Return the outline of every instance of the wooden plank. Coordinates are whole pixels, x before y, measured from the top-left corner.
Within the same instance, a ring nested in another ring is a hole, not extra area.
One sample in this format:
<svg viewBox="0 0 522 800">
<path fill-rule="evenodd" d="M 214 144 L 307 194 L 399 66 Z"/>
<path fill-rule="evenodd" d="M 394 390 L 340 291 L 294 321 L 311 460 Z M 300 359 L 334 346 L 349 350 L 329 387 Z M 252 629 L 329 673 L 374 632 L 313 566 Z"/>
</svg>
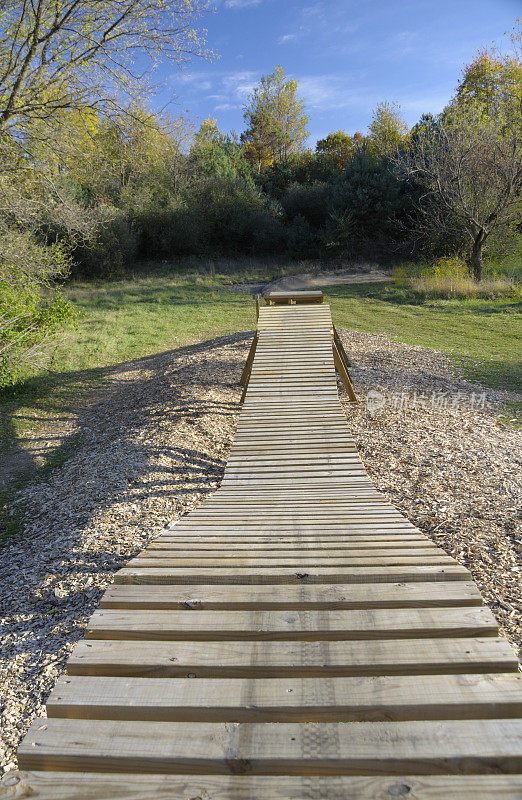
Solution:
<svg viewBox="0 0 522 800">
<path fill-rule="evenodd" d="M 264 300 L 270 302 L 281 301 L 290 302 L 292 299 L 298 303 L 304 303 L 317 302 L 322 303 L 324 299 L 324 293 L 320 290 L 304 290 L 299 292 L 283 291 L 272 291 L 264 295 Z"/>
<path fill-rule="evenodd" d="M 35 800 L 98 800 L 192 800 L 199 798 L 211 800 L 312 800 L 323 797 L 333 800 L 373 800 L 405 796 L 415 800 L 508 800 L 519 800 L 522 796 L 522 776 L 510 775 L 467 775 L 335 776 L 305 777 L 238 775 L 169 775 L 124 773 L 108 774 L 60 772 L 51 773 L 42 771 L 18 772 L 12 771 L 0 783 L 0 799 L 5 800 L 19 800 L 30 797 Z"/>
<path fill-rule="evenodd" d="M 114 575 L 114 583 L 155 584 L 178 584 L 207 583 L 232 584 L 236 583 L 255 584 L 355 583 L 387 583 L 425 581 L 469 580 L 471 576 L 467 569 L 455 563 L 445 567 L 431 566 L 396 567 L 390 566 L 356 567 L 317 567 L 302 569 L 291 569 L 280 567 L 261 568 L 241 572 L 235 568 L 221 568 L 218 574 L 215 568 L 203 568 L 189 570 L 185 567 L 124 567 Z"/>
<path fill-rule="evenodd" d="M 430 555 L 408 555 L 400 556 L 394 555 L 394 551 L 380 551 L 378 556 L 373 554 L 369 551 L 364 551 L 365 555 L 355 556 L 345 555 L 339 558 L 331 557 L 309 557 L 304 554 L 287 557 L 281 556 L 277 559 L 269 558 L 249 558 L 245 556 L 225 559 L 200 556 L 181 558 L 163 556 L 160 560 L 146 553 L 128 561 L 128 566 L 131 570 L 134 567 L 144 568 L 149 567 L 177 568 L 181 567 L 195 569 L 213 568 L 243 570 L 256 570 L 277 567 L 281 568 L 288 567 L 301 571 L 306 571 L 310 568 L 323 567 L 342 567 L 405 566 L 452 566 L 453 559 L 449 556 L 436 554 Z"/>
<path fill-rule="evenodd" d="M 277 538 L 264 533 L 247 533 L 240 535 L 233 533 L 221 532 L 191 533 L 187 531 L 176 536 L 162 534 L 149 544 L 150 551 L 164 546 L 183 549 L 189 547 L 195 551 L 218 548 L 228 545 L 233 545 L 234 549 L 245 550 L 258 546 L 266 550 L 283 550 L 289 546 L 308 546 L 345 549 L 355 546 L 359 548 L 373 547 L 376 543 L 384 548 L 408 546 L 413 547 L 425 547 L 430 540 L 413 531 L 392 531 L 388 533 L 358 532 L 345 534 L 333 532 L 322 532 L 315 535 L 311 532 L 295 533 L 290 530 L 278 534 Z"/>
<path fill-rule="evenodd" d="M 489 608 L 471 608 L 370 609 L 358 611 L 333 610 L 328 612 L 309 610 L 281 611 L 225 611 L 215 612 L 202 610 L 152 611 L 106 609 L 95 611 L 89 620 L 87 634 L 88 638 L 155 640 L 166 641 L 188 639 L 213 641 L 222 639 L 289 640 L 336 640 L 422 638 L 470 636 L 495 636 L 498 632 L 498 626 Z"/>
<path fill-rule="evenodd" d="M 206 540 L 184 541 L 166 539 L 156 540 L 148 546 L 146 553 L 147 557 L 161 557 L 170 555 L 185 556 L 208 556 L 226 558 L 247 554 L 252 557 L 259 555 L 265 557 L 277 558 L 304 553 L 308 555 L 339 556 L 346 554 L 353 555 L 368 551 L 370 555 L 376 551 L 388 550 L 396 555 L 402 552 L 409 554 L 430 554 L 434 552 L 443 552 L 433 544 L 419 539 L 404 540 L 401 536 L 389 539 L 378 538 L 375 542 L 372 538 L 362 539 L 358 538 L 330 543 L 323 540 L 300 540 L 295 538 L 291 541 L 262 543 L 259 539 L 233 543 L 232 549 L 227 542 Z"/>
<path fill-rule="evenodd" d="M 342 774 L 371 775 L 380 774 L 515 773 L 522 770 L 522 726 L 518 720 L 503 719 L 499 720 L 330 723 L 217 723 L 135 722 L 98 720 L 95 726 L 84 720 L 40 719 L 34 722 L 19 750 L 21 769 L 90 770 L 108 772 L 223 774 L 238 773 L 281 775 L 303 774 L 328 775 Z"/>
<path fill-rule="evenodd" d="M 48 718 L 208 722 L 318 722 L 383 721 L 515 718 L 522 715 L 521 675 L 500 673 L 491 675 L 398 676 L 329 678 L 270 679 L 206 679 L 196 682 L 189 678 L 151 679 L 137 678 L 61 676 L 46 704 Z"/>
<path fill-rule="evenodd" d="M 181 608 L 234 610 L 305 609 L 339 609 L 441 607 L 482 606 L 482 598 L 473 583 L 455 582 L 399 584 L 365 584 L 303 585 L 299 586 L 263 585 L 258 586 L 238 585 L 151 586 L 113 585 L 106 590 L 100 602 L 101 608 L 140 609 L 177 609 Z"/>
<path fill-rule="evenodd" d="M 199 642 L 193 641 L 161 642 L 93 639 L 79 642 L 68 660 L 67 671 L 72 675 L 126 676 L 159 678 L 174 677 L 261 677 L 272 678 L 295 677 L 324 677 L 477 673 L 518 672 L 518 660 L 506 639 L 490 637 L 453 639 L 449 638 L 384 640 L 289 642 L 264 642 L 261 650 L 255 641 L 228 641 L 224 649 L 222 642 Z"/>
</svg>

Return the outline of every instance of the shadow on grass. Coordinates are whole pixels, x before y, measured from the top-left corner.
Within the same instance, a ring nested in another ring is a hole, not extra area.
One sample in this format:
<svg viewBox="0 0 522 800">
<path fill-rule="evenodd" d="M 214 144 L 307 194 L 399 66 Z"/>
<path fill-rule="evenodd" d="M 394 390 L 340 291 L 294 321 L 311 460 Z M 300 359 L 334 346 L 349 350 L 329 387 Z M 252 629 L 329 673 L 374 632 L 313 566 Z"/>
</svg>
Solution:
<svg viewBox="0 0 522 800">
<path fill-rule="evenodd" d="M 22 515 L 12 509 L 12 502 L 17 492 L 32 481 L 46 478 L 53 469 L 67 461 L 98 426 L 100 418 L 106 420 L 106 434 L 116 441 L 129 439 L 142 425 L 142 397 L 151 391 L 152 383 L 169 401 L 160 408 L 147 409 L 148 418 L 159 423 L 167 414 L 173 422 L 181 418 L 191 425 L 211 411 L 214 415 L 229 416 L 237 410 L 236 404 L 225 404 L 192 396 L 187 401 L 176 388 L 177 379 L 183 381 L 183 372 L 191 369 L 183 363 L 187 356 L 209 354 L 208 371 L 210 376 L 214 367 L 229 368 L 234 374 L 238 369 L 236 361 L 228 365 L 211 358 L 212 351 L 221 345 L 235 343 L 242 348 L 252 333 L 241 333 L 157 354 L 138 358 L 108 367 L 78 371 L 52 373 L 31 378 L 9 391 L 0 394 L 0 414 L 3 452 L 0 473 L 0 543 L 20 530 Z M 174 447 L 163 452 L 163 456 L 180 458 L 194 476 L 194 484 L 201 482 L 209 470 L 223 471 L 225 462 L 210 463 L 208 457 L 190 449 L 184 450 Z M 119 415 L 117 408 L 110 412 L 120 393 L 126 405 L 125 414 Z M 132 370 L 150 372 L 145 378 L 129 379 L 125 374 Z M 162 487 L 158 493 L 163 494 L 178 487 L 179 483 L 173 480 L 169 487 Z M 204 389 L 205 382 L 199 376 L 193 392 Z M 153 447 L 144 448 L 145 461 L 155 454 Z M 39 429 L 37 435 L 30 435 L 35 425 Z M 231 383 L 236 384 L 239 376 L 234 375 Z"/>
</svg>

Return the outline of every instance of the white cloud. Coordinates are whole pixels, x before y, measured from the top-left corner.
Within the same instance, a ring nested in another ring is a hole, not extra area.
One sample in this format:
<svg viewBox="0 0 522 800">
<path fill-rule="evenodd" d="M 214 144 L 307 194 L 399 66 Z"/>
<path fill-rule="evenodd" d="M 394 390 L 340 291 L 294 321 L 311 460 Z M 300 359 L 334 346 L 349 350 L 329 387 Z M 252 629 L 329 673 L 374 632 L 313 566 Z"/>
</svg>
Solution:
<svg viewBox="0 0 522 800">
<path fill-rule="evenodd" d="M 237 9 L 258 6 L 262 0 L 225 0 L 225 7 L 232 9 Z"/>
<path fill-rule="evenodd" d="M 238 100 L 243 101 L 253 90 L 257 82 L 258 74 L 252 71 L 239 71 L 234 73 L 230 73 L 224 76 L 221 81 L 224 91 Z"/>
<path fill-rule="evenodd" d="M 289 42 L 293 41 L 297 39 L 297 34 L 295 33 L 292 33 L 281 36 L 278 40 L 278 44 L 285 44 Z"/>
<path fill-rule="evenodd" d="M 187 87 L 188 87 L 193 91 L 211 91 L 213 84 L 214 74 L 209 71 L 201 71 L 199 72 L 176 74 L 174 79 Z"/>
<path fill-rule="evenodd" d="M 301 94 L 310 108 L 324 111 L 333 109 L 346 108 L 365 108 L 370 107 L 380 98 L 372 97 L 370 93 L 364 91 L 359 82 L 336 74 L 324 74 L 316 76 L 305 76 L 298 79 L 299 94 Z"/>
</svg>

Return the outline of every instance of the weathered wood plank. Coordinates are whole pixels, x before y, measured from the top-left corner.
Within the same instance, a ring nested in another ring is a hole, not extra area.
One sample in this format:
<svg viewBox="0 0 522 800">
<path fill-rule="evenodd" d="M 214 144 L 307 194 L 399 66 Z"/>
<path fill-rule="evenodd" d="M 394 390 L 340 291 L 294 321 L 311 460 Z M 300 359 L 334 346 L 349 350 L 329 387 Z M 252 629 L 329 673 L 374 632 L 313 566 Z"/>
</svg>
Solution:
<svg viewBox="0 0 522 800">
<path fill-rule="evenodd" d="M 265 585 L 253 586 L 231 585 L 157 586 L 113 585 L 107 589 L 100 602 L 101 608 L 140 609 L 174 609 L 186 607 L 197 609 L 265 610 L 276 609 L 342 609 L 482 606 L 482 598 L 473 583 L 456 582 L 397 584 L 306 585 L 297 586 Z"/>
<path fill-rule="evenodd" d="M 96 725 L 84 720 L 40 719 L 34 722 L 19 750 L 21 769 L 91 770 L 99 772 L 226 774 L 244 773 L 278 775 L 306 774 L 313 775 L 348 775 L 405 774 L 515 773 L 522 769 L 522 726 L 517 720 L 503 719 L 499 720 L 330 723 L 226 723 L 129 722 L 97 720 Z"/>
<path fill-rule="evenodd" d="M 313 800 L 324 796 L 331 800 L 373 800 L 405 796 L 414 800 L 518 800 L 522 797 L 522 776 L 510 775 L 449 775 L 352 776 L 290 777 L 286 776 L 222 775 L 168 775 L 125 773 L 108 774 L 34 771 L 8 773 L 0 783 L 0 799 L 5 800 L 19 800 L 30 797 L 34 800 L 96 800 L 193 800 L 200 797 L 210 800 Z"/>
<path fill-rule="evenodd" d="M 268 567 L 241 571 L 236 568 L 221 567 L 218 574 L 215 568 L 204 567 L 189 570 L 185 567 L 124 567 L 114 575 L 114 583 L 155 584 L 172 584 L 211 583 L 228 584 L 240 583 L 249 584 L 264 584 L 347 583 L 383 583 L 427 581 L 469 580 L 471 576 L 467 569 L 455 563 L 444 567 L 432 566 L 418 566 L 328 567 L 299 568 Z"/>
<path fill-rule="evenodd" d="M 468 636 L 495 636 L 499 629 L 489 608 L 466 608 L 424 609 L 369 609 L 357 611 L 333 611 L 326 612 L 310 610 L 280 611 L 224 611 L 216 612 L 190 609 L 167 611 L 158 610 L 152 611 L 106 609 L 95 611 L 89 620 L 88 638 L 170 640 L 181 639 L 218 640 L 222 639 L 289 640 L 329 640 L 422 638 Z"/>
<path fill-rule="evenodd" d="M 189 678 L 166 679 L 75 677 L 62 675 L 47 702 L 47 717 L 66 718 L 121 720 L 211 722 L 312 722 L 383 721 L 515 718 L 522 715 L 521 674 L 366 677 L 278 679 L 207 679 L 196 682 Z"/>
<path fill-rule="evenodd" d="M 168 642 L 98 640 L 80 641 L 67 662 L 67 672 L 72 675 L 97 675 L 163 678 L 168 677 L 264 677 L 269 678 L 300 677 L 400 675 L 514 672 L 518 671 L 518 661 L 508 642 L 500 638 L 464 638 L 416 639 L 367 641 L 263 642 L 262 651 L 255 641 L 228 641 L 225 648 L 220 642 Z"/>
</svg>

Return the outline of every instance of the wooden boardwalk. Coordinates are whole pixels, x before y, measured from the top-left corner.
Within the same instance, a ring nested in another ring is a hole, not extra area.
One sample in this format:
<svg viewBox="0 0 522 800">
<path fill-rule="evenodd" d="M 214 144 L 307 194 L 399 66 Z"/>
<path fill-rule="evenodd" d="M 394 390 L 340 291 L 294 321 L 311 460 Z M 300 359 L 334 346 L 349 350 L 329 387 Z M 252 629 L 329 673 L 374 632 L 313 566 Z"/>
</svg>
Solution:
<svg viewBox="0 0 522 800">
<path fill-rule="evenodd" d="M 338 399 L 332 347 L 333 328 L 327 304 L 273 305 L 260 308 L 256 351 L 246 398 L 221 488 L 200 507 L 160 534 L 147 549 L 120 571 L 91 619 L 86 638 L 77 645 L 47 704 L 48 719 L 36 719 L 19 749 L 20 775 L 10 777 L 1 797 L 65 800 L 352 800 L 403 798 L 513 800 L 522 798 L 522 693 L 517 661 L 509 644 L 497 636 L 497 625 L 465 570 L 421 533 L 373 487 L 364 470 Z"/>
</svg>

